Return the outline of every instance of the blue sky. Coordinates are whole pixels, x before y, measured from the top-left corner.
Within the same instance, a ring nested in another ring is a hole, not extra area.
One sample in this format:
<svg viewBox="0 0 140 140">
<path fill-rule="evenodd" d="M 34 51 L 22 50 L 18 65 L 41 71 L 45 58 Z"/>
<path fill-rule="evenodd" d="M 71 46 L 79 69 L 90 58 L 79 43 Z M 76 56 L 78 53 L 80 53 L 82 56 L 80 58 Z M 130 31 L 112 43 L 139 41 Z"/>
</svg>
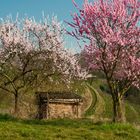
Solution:
<svg viewBox="0 0 140 140">
<path fill-rule="evenodd" d="M 22 18 L 26 16 L 31 17 L 33 16 L 38 20 L 42 18 L 42 12 L 46 13 L 44 14 L 52 16 L 53 14 L 57 16 L 60 21 L 65 21 L 63 20 L 71 21 L 71 13 L 75 12 L 76 10 L 72 2 L 72 0 L 0 0 L 0 18 L 4 18 L 8 15 L 11 14 L 13 18 L 15 18 L 18 12 L 20 18 L 21 16 Z M 77 47 L 76 41 L 75 39 L 69 36 L 68 36 L 66 40 L 66 47 L 71 47 L 76 45 Z M 82 6 L 83 0 L 75 0 L 77 4 Z"/>
<path fill-rule="evenodd" d="M 12 14 L 14 16 L 18 13 L 22 16 L 26 15 L 27 14 L 29 16 L 35 16 L 37 18 L 41 18 L 42 11 L 43 11 L 47 14 L 52 15 L 53 13 L 58 16 L 58 17 L 60 20 L 69 19 L 70 17 L 70 12 L 74 12 L 76 10 L 74 6 L 73 5 L 72 0 L 1 0 L 0 3 L 0 17 L 4 17 L 8 15 L 8 14 Z M 81 5 L 82 5 L 83 0 L 76 0 L 77 3 Z"/>
</svg>

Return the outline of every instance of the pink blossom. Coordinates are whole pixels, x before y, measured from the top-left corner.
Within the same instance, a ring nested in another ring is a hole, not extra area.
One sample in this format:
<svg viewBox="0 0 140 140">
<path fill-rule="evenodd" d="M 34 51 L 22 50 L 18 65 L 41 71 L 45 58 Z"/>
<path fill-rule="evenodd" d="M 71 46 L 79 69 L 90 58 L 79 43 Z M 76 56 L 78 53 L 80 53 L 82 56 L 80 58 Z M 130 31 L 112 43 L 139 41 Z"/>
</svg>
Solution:
<svg viewBox="0 0 140 140">
<path fill-rule="evenodd" d="M 91 44 L 85 45 L 84 52 L 84 56 L 89 68 L 93 70 L 100 70 L 107 73 L 108 77 L 112 79 L 112 80 L 123 81 L 127 80 L 130 85 L 134 85 L 138 87 L 140 84 L 140 27 L 138 25 L 140 18 L 140 2 L 137 0 L 115 0 L 111 1 L 107 0 L 101 0 L 90 3 L 86 0 L 83 5 L 83 9 L 78 9 L 79 13 L 73 16 L 73 23 L 69 24 L 75 31 L 72 35 L 76 36 L 76 38 L 81 38 L 86 40 L 89 39 Z"/>
</svg>

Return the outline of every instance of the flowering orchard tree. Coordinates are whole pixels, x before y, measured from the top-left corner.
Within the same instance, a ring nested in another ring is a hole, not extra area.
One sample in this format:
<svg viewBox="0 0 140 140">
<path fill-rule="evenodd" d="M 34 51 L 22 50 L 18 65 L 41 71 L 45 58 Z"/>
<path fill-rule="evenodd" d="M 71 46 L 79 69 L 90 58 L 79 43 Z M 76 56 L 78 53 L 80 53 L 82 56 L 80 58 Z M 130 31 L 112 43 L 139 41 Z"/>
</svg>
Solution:
<svg viewBox="0 0 140 140">
<path fill-rule="evenodd" d="M 29 40 L 31 40 L 33 44 L 35 44 L 38 53 L 37 60 L 36 62 L 39 63 L 34 65 L 36 66 L 34 67 L 38 67 L 39 71 L 40 71 L 44 78 L 49 77 L 55 75 L 63 75 L 64 80 L 68 82 L 72 78 L 84 78 L 86 75 L 86 71 L 81 69 L 78 63 L 80 63 L 79 62 L 75 55 L 71 52 L 65 49 L 64 46 L 63 36 L 65 32 L 65 31 L 61 26 L 61 24 L 57 21 L 56 17 L 53 17 L 51 22 L 50 22 L 45 18 L 42 23 L 36 23 L 34 20 L 30 19 L 26 19 L 25 22 L 25 28 L 28 32 L 30 36 L 29 35 Z M 40 63 L 37 62 L 37 61 L 42 62 Z"/>
<path fill-rule="evenodd" d="M 41 85 L 43 82 L 41 80 L 45 81 L 52 76 L 57 74 L 59 75 L 63 75 L 62 78 L 66 80 L 76 77 L 83 78 L 86 73 L 81 70 L 76 57 L 70 52 L 64 49 L 62 37 L 64 31 L 61 27 L 59 22 L 53 17 L 51 22 L 46 18 L 44 18 L 42 23 L 38 23 L 31 19 L 27 18 L 21 21 L 19 20 L 13 21 L 9 19 L 2 21 L 0 25 L 0 75 L 1 79 L 0 84 L 0 88 L 4 90 L 9 93 L 14 95 L 15 111 L 16 116 L 19 110 L 18 103 L 19 95 L 25 92 L 28 88 L 31 89 L 37 82 L 41 81 L 38 85 Z"/>
<path fill-rule="evenodd" d="M 100 0 L 90 3 L 86 0 L 85 1 L 81 10 L 75 2 L 74 3 L 77 8 L 79 12 L 73 15 L 73 22 L 68 24 L 75 29 L 70 34 L 78 39 L 82 39 L 88 42 L 85 46 L 83 54 L 86 62 L 87 62 L 88 68 L 95 71 L 98 70 L 102 71 L 105 74 L 108 85 L 109 86 L 113 101 L 113 107 L 114 115 L 113 120 L 116 122 L 125 122 L 125 113 L 124 109 L 123 100 L 124 95 L 128 89 L 132 86 L 136 86 L 136 87 L 140 88 L 140 28 L 139 24 L 140 18 L 140 2 L 137 0 Z"/>
<path fill-rule="evenodd" d="M 14 95 L 14 106 L 15 104 L 14 111 L 17 116 L 18 110 L 18 100 L 19 94 L 23 92 L 25 93 L 25 87 L 27 88 L 28 85 L 31 85 L 33 78 L 31 74 L 32 71 L 31 64 L 32 57 L 31 52 L 32 45 L 27 39 L 25 35 L 26 35 L 26 32 L 21 29 L 20 31 L 20 23 L 18 22 L 13 22 L 9 19 L 6 20 L 1 22 L 0 27 L 0 73 L 1 80 L 0 83 L 0 88 L 13 95 Z"/>
</svg>

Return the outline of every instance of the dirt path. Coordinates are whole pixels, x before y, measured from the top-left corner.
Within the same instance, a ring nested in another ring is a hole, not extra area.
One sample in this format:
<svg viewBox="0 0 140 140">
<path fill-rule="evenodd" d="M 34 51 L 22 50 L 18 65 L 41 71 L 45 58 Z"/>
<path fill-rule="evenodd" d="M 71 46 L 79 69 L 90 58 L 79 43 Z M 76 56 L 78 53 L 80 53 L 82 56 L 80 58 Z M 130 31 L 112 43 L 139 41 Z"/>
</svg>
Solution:
<svg viewBox="0 0 140 140">
<path fill-rule="evenodd" d="M 85 88 L 85 93 L 83 97 L 84 98 L 82 107 L 83 117 L 85 117 L 90 118 L 96 121 L 98 121 L 102 119 L 102 115 L 105 109 L 105 102 L 101 95 L 100 95 L 96 89 L 89 84 L 87 83 L 85 83 L 86 89 Z"/>
<path fill-rule="evenodd" d="M 89 88 L 86 87 L 85 92 L 85 94 L 83 96 L 83 103 L 81 108 L 83 116 L 84 116 L 84 113 L 87 112 L 85 111 L 89 109 L 91 105 L 93 100 L 92 95 L 89 89 Z"/>
<path fill-rule="evenodd" d="M 88 84 L 87 85 L 91 93 L 92 95 L 93 93 L 95 98 L 95 95 L 97 99 L 96 102 L 95 106 L 93 106 L 94 108 L 93 107 L 94 111 L 94 113 L 89 117 L 95 120 L 100 120 L 102 117 L 102 115 L 105 109 L 105 101 L 104 100 L 97 90 L 92 86 Z"/>
</svg>

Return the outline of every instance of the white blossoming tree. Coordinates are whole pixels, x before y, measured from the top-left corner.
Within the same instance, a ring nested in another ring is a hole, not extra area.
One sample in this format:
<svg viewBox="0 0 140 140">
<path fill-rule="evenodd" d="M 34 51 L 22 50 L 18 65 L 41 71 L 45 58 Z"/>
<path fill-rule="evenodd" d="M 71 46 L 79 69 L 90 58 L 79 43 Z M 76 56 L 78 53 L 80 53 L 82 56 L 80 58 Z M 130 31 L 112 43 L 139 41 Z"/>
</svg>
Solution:
<svg viewBox="0 0 140 140">
<path fill-rule="evenodd" d="M 19 111 L 18 102 L 19 96 L 24 93 L 27 89 L 32 87 L 36 82 L 40 84 L 43 83 L 42 80 L 44 81 L 54 75 L 63 75 L 60 77 L 67 81 L 73 78 L 84 78 L 87 72 L 82 71 L 79 65 L 78 66 L 78 61 L 76 57 L 69 51 L 64 48 L 63 37 L 64 31 L 65 30 L 61 28 L 61 24 L 53 17 L 51 21 L 46 18 L 43 18 L 43 21 L 38 23 L 34 20 L 30 18 L 27 18 L 23 20 L 19 20 L 13 21 L 9 19 L 1 22 L 0 27 L 0 78 L 1 76 L 0 87 L 1 89 L 6 91 L 6 92 L 14 95 L 14 102 L 15 106 L 14 111 L 16 115 Z"/>
</svg>

